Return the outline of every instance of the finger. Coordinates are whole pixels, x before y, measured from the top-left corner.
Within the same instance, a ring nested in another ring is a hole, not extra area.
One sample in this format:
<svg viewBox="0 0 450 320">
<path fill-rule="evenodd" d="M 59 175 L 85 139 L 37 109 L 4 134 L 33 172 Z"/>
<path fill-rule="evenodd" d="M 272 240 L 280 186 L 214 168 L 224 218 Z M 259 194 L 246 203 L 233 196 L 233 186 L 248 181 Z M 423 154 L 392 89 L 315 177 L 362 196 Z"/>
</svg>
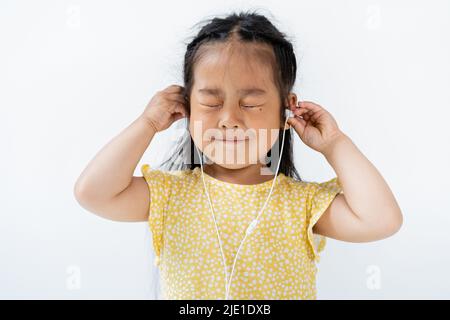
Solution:
<svg viewBox="0 0 450 320">
<path fill-rule="evenodd" d="M 305 121 L 309 121 L 311 117 L 308 113 L 306 113 L 302 115 L 302 117 Z"/>
<path fill-rule="evenodd" d="M 296 108 L 298 109 L 294 110 L 294 114 L 298 116 L 301 116 L 308 112 L 308 110 L 304 108 Z"/>
<path fill-rule="evenodd" d="M 177 85 L 171 85 L 167 87 L 162 91 L 169 93 L 178 93 L 184 91 L 184 87 Z"/>
<path fill-rule="evenodd" d="M 287 121 L 290 126 L 292 126 L 297 133 L 300 137 L 302 136 L 306 126 L 306 121 L 303 119 L 295 117 L 289 117 L 288 121 Z"/>
<path fill-rule="evenodd" d="M 294 111 L 294 115 L 297 116 L 298 116 L 306 120 L 307 121 L 313 117 L 314 112 L 311 111 L 304 108 L 301 108 Z"/>
<path fill-rule="evenodd" d="M 303 125 L 301 126 L 306 127 L 307 123 L 307 121 L 303 119 L 299 118 L 295 118 Z"/>
<path fill-rule="evenodd" d="M 314 103 L 309 101 L 303 101 L 299 103 L 300 108 L 304 108 L 312 111 L 315 112 L 322 110 L 323 110 L 323 108 L 317 104 Z"/>
<path fill-rule="evenodd" d="M 317 122 L 326 115 L 329 113 L 324 109 L 322 108 L 319 110 L 314 112 L 310 115 L 310 119 L 315 122 Z"/>
<path fill-rule="evenodd" d="M 300 110 L 305 110 L 307 111 L 303 114 L 303 118 L 308 121 L 312 120 L 311 121 L 315 122 L 327 111 L 320 106 L 316 104 L 308 102 L 304 102 L 306 103 L 302 103 L 302 108 L 301 106 Z"/>
<path fill-rule="evenodd" d="M 166 101 L 167 102 L 171 103 L 175 102 L 185 104 L 187 107 L 188 102 L 184 99 L 184 95 L 179 93 L 167 93 L 163 92 L 162 95 L 161 99 Z"/>
<path fill-rule="evenodd" d="M 166 96 L 166 100 L 167 98 L 169 101 L 181 103 L 187 105 L 187 103 L 183 96 L 183 95 L 171 93 Z"/>
<path fill-rule="evenodd" d="M 309 105 L 302 103 L 304 102 L 299 102 L 298 107 L 296 110 L 303 110 L 301 111 L 306 112 L 310 114 L 311 115 L 315 112 L 317 112 L 317 109 L 314 109 L 314 110 L 310 107 L 308 107 Z"/>
<path fill-rule="evenodd" d="M 164 103 L 166 107 L 166 108 L 170 113 L 179 112 L 179 110 L 183 110 L 185 105 L 180 102 L 175 100 L 165 100 Z M 181 109 L 179 108 L 182 107 Z"/>
<path fill-rule="evenodd" d="M 294 112 L 299 109 L 299 105 L 297 104 L 291 104 L 288 106 L 288 110 L 289 109 Z"/>
<path fill-rule="evenodd" d="M 176 114 L 172 114 L 172 116 L 173 122 L 174 122 L 183 118 L 185 118 L 185 116 L 184 115 L 179 113 L 174 113 Z"/>
<path fill-rule="evenodd" d="M 176 105 L 174 109 L 173 110 L 174 113 L 178 113 L 182 115 L 184 116 L 182 117 L 187 117 L 188 115 L 187 109 L 186 109 L 184 105 L 180 103 L 176 103 Z"/>
</svg>

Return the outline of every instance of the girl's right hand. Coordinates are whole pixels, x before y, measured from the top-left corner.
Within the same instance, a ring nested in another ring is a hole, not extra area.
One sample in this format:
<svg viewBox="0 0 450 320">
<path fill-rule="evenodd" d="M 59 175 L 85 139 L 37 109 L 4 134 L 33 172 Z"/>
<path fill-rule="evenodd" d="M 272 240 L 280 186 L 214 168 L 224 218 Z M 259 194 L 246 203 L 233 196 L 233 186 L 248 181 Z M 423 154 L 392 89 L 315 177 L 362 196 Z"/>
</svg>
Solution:
<svg viewBox="0 0 450 320">
<path fill-rule="evenodd" d="M 172 85 L 156 93 L 146 107 L 141 117 L 145 119 L 152 127 L 157 132 L 162 131 L 170 127 L 173 122 L 188 116 L 187 102 L 185 99 L 185 91 L 184 87 L 176 85 Z"/>
</svg>

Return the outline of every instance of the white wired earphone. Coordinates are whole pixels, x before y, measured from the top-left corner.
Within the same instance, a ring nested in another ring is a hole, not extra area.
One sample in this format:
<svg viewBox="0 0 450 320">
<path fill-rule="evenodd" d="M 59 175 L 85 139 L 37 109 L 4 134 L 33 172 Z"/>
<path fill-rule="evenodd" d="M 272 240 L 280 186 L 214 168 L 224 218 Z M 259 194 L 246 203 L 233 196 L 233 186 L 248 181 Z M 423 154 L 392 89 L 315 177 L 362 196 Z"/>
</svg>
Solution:
<svg viewBox="0 0 450 320">
<path fill-rule="evenodd" d="M 277 178 L 282 155 L 284 146 L 285 130 L 288 119 L 293 116 L 293 112 L 289 109 L 285 109 L 285 115 L 286 119 L 283 129 L 282 127 L 283 133 L 281 151 L 276 170 L 275 177 L 272 184 L 268 197 L 265 202 L 261 210 L 258 214 L 256 218 L 250 223 L 236 253 L 232 267 L 231 273 L 228 281 L 228 274 L 225 256 L 222 246 L 222 242 L 220 236 L 214 212 L 210 198 L 206 185 L 203 171 L 203 167 L 202 158 L 196 145 L 195 146 L 200 160 L 201 170 L 203 183 L 205 191 L 209 204 L 216 231 L 220 249 L 222 257 L 225 274 L 225 300 L 228 300 L 234 270 L 238 257 L 240 250 L 244 243 L 248 235 L 250 235 L 257 226 L 259 216 L 261 215 L 267 204 L 271 196 L 273 188 L 275 184 Z"/>
</svg>

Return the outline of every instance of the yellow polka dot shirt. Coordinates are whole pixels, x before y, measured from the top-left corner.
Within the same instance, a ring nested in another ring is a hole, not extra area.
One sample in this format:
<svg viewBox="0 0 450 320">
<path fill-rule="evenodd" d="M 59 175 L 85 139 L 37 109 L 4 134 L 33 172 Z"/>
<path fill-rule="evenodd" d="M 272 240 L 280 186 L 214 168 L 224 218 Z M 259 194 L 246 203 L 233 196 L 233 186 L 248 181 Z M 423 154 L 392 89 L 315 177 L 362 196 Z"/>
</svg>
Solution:
<svg viewBox="0 0 450 320">
<path fill-rule="evenodd" d="M 337 177 L 323 183 L 298 181 L 279 172 L 271 197 L 259 219 L 258 225 L 247 238 L 239 253 L 235 267 L 229 295 L 229 299 L 316 299 L 316 264 L 319 260 L 319 253 L 324 249 L 326 238 L 312 232 L 312 228 L 342 188 Z M 200 169 L 171 171 L 151 169 L 148 164 L 142 164 L 141 171 L 149 187 L 150 206 L 148 223 L 152 234 L 153 246 L 156 256 L 156 263 L 159 267 L 163 294 L 165 299 L 224 299 L 226 282 L 223 262 L 216 231 L 204 187 Z M 237 250 L 251 221 L 257 216 L 268 196 L 273 180 L 253 185 L 243 185 L 224 182 L 204 173 L 205 181 L 211 200 L 229 273 Z"/>
</svg>

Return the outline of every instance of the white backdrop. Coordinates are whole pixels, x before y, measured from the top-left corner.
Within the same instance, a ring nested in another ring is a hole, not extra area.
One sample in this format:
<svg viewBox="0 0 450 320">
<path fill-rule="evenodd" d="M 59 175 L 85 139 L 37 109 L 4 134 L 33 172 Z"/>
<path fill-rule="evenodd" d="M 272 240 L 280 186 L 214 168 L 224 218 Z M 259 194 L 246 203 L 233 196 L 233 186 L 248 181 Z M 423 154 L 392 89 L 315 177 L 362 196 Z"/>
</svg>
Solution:
<svg viewBox="0 0 450 320">
<path fill-rule="evenodd" d="M 73 195 L 73 185 L 82 170 L 99 149 L 137 117 L 155 92 L 173 83 L 182 84 L 182 63 L 185 41 L 197 31 L 192 26 L 203 19 L 245 9 L 258 9 L 294 40 L 299 69 L 295 91 L 301 100 L 315 101 L 331 112 L 342 129 L 381 172 L 396 196 L 404 215 L 404 226 L 395 236 L 378 242 L 355 244 L 330 239 L 319 263 L 318 283 L 318 299 L 350 299 L 450 298 L 450 211 L 449 196 L 450 36 L 450 1 L 360 1 L 226 1 L 157 2 L 153 1 L 2 1 L 0 5 L 0 140 L 1 144 L 0 221 L 0 298 L 55 298 L 68 299 L 127 298 L 150 299 L 151 245 L 146 223 L 123 223 L 106 220 L 86 211 L 78 205 Z M 308 148 L 296 137 L 294 149 L 297 168 L 304 180 L 323 181 L 334 176 L 334 172 L 322 155 Z M 142 163 L 160 164 L 166 151 L 165 142 L 174 137 L 175 125 L 168 130 L 157 134 L 136 170 L 136 176 Z"/>
</svg>

